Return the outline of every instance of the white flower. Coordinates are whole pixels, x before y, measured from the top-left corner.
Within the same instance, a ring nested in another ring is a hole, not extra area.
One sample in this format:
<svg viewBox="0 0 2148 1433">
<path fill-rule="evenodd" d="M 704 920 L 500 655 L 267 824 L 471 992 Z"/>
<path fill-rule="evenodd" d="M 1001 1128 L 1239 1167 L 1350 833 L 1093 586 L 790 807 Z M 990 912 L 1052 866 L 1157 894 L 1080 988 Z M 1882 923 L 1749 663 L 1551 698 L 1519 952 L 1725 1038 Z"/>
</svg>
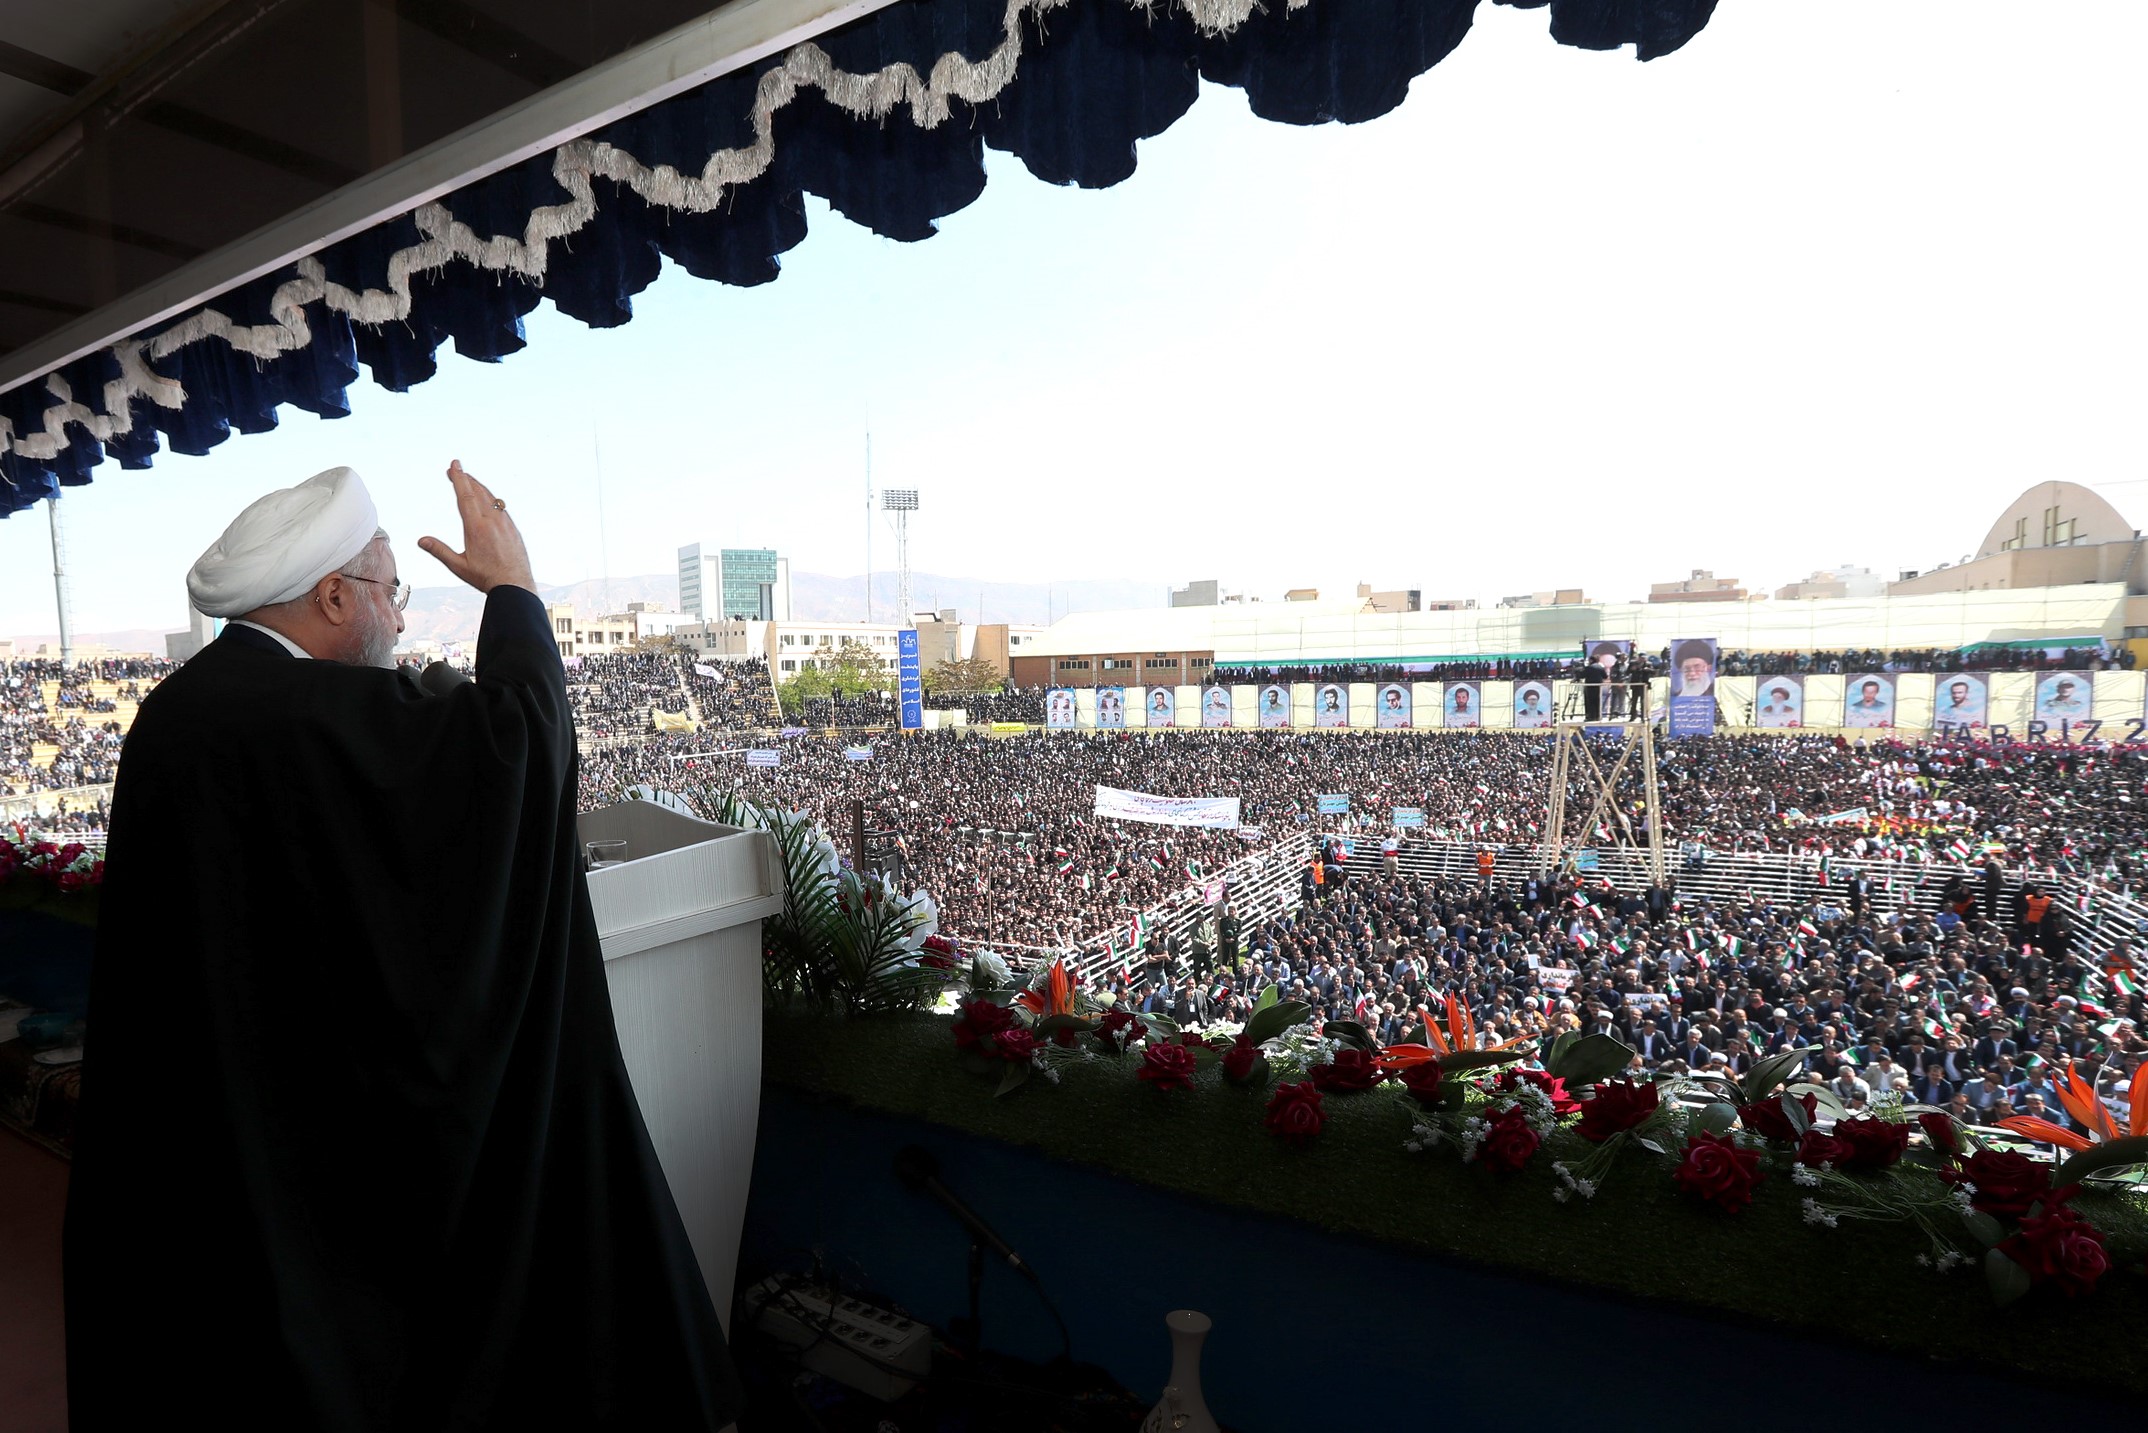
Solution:
<svg viewBox="0 0 2148 1433">
<path fill-rule="evenodd" d="M 989 951 L 979 951 L 971 958 L 971 982 L 974 990 L 1002 990 L 1010 988 L 1014 982 L 1011 971 L 1002 958 Z"/>
<path fill-rule="evenodd" d="M 1933 1263 L 1930 1255 L 1920 1252 L 1915 1257 L 1915 1262 L 1921 1267 L 1931 1267 Z M 1945 1257 L 1944 1253 L 1941 1257 Z"/>
<path fill-rule="evenodd" d="M 1837 1227 L 1837 1217 L 1820 1206 L 1813 1198 L 1807 1197 L 1801 1201 L 1802 1216 L 1805 1223 L 1832 1228 Z"/>
<path fill-rule="evenodd" d="M 1577 1180 L 1575 1184 L 1575 1188 L 1583 1199 L 1591 1199 L 1597 1191 L 1598 1186 L 1594 1182 L 1586 1180 Z"/>
<path fill-rule="evenodd" d="M 1801 1163 L 1793 1166 L 1790 1177 L 1793 1184 L 1807 1188 L 1818 1187 L 1822 1182 L 1818 1173 Z"/>
<path fill-rule="evenodd" d="M 1569 1201 L 1571 1197 L 1570 1192 L 1564 1188 L 1554 1189 L 1552 1196 L 1554 1200 L 1561 1203 L 1565 1203 Z"/>
</svg>

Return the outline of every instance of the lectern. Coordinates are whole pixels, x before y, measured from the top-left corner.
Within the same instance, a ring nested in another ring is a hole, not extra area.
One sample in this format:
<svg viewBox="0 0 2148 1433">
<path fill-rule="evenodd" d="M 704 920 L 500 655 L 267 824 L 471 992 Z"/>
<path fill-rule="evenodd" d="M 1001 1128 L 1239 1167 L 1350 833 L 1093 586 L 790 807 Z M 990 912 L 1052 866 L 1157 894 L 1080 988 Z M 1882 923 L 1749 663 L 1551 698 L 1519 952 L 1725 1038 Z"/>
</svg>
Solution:
<svg viewBox="0 0 2148 1433">
<path fill-rule="evenodd" d="M 754 1155 L 760 1092 L 763 999 L 761 920 L 784 904 L 784 873 L 775 843 L 767 833 L 703 821 L 648 801 L 630 800 L 579 816 L 580 840 L 626 842 L 626 862 L 589 872 L 588 880 L 624 1062 L 715 1307 L 729 1330 L 738 1253 Z"/>
</svg>

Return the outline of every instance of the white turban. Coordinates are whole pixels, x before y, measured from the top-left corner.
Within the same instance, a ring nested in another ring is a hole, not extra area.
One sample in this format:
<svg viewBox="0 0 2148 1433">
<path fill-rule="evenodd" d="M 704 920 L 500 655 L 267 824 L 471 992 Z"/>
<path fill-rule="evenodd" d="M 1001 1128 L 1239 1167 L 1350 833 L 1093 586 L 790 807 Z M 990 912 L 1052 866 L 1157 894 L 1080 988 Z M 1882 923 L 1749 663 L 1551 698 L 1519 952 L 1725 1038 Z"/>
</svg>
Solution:
<svg viewBox="0 0 2148 1433">
<path fill-rule="evenodd" d="M 336 467 L 319 474 L 294 487 L 270 493 L 248 506 L 189 570 L 187 584 L 192 605 L 207 616 L 228 618 L 294 599 L 362 553 L 378 532 L 377 510 L 358 473 L 347 467 Z"/>
</svg>

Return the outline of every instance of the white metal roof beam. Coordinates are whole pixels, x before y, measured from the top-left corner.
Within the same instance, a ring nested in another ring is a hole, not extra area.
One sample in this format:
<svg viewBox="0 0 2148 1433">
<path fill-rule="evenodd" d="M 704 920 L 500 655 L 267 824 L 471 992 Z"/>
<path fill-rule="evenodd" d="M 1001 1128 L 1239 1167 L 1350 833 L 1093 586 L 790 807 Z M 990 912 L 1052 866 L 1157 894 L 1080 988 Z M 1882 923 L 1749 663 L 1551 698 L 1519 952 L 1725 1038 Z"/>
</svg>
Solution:
<svg viewBox="0 0 2148 1433">
<path fill-rule="evenodd" d="M 101 308 L 0 360 L 0 392 L 7 391 L 119 339 L 182 313 L 214 294 L 241 284 L 534 155 L 884 7 L 895 0 L 734 0 L 728 4 L 390 164 Z"/>
</svg>

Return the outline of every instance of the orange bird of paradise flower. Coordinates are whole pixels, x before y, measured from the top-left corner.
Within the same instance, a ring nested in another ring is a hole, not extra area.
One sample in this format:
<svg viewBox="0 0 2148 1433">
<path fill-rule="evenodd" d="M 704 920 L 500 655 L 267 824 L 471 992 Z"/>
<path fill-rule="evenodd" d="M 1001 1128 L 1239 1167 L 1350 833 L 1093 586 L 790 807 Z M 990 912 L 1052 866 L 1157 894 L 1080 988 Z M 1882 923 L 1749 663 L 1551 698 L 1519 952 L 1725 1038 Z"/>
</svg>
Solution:
<svg viewBox="0 0 2148 1433">
<path fill-rule="evenodd" d="M 1405 1043 L 1386 1046 L 1380 1053 L 1379 1064 L 1384 1069 L 1397 1070 L 1436 1060 L 1444 1062 L 1464 1053 L 1484 1054 L 1508 1048 L 1534 1038 L 1525 1035 L 1502 1041 L 1478 1050 L 1476 1028 L 1469 1010 L 1450 992 L 1445 998 L 1445 1031 L 1433 1021 L 1430 1010 L 1420 1006 L 1417 1012 L 1423 1021 L 1428 1044 Z"/>
<path fill-rule="evenodd" d="M 2066 1112 L 2089 1131 L 2087 1136 L 2034 1116 L 2012 1116 L 1999 1121 L 1997 1127 L 2072 1151 L 2079 1152 L 2128 1136 L 2148 1136 L 2148 1080 L 2136 1076 L 2132 1083 L 2128 1115 L 2128 1129 L 2122 1129 L 2095 1092 L 2093 1082 L 2078 1075 L 2070 1058 L 2061 1074 L 2054 1076 L 2055 1093 Z"/>
<path fill-rule="evenodd" d="M 1016 1003 L 1040 1018 L 1074 1014 L 1072 984 L 1061 960 L 1055 960 L 1049 970 L 1046 990 L 1026 989 L 1016 996 Z"/>
</svg>

